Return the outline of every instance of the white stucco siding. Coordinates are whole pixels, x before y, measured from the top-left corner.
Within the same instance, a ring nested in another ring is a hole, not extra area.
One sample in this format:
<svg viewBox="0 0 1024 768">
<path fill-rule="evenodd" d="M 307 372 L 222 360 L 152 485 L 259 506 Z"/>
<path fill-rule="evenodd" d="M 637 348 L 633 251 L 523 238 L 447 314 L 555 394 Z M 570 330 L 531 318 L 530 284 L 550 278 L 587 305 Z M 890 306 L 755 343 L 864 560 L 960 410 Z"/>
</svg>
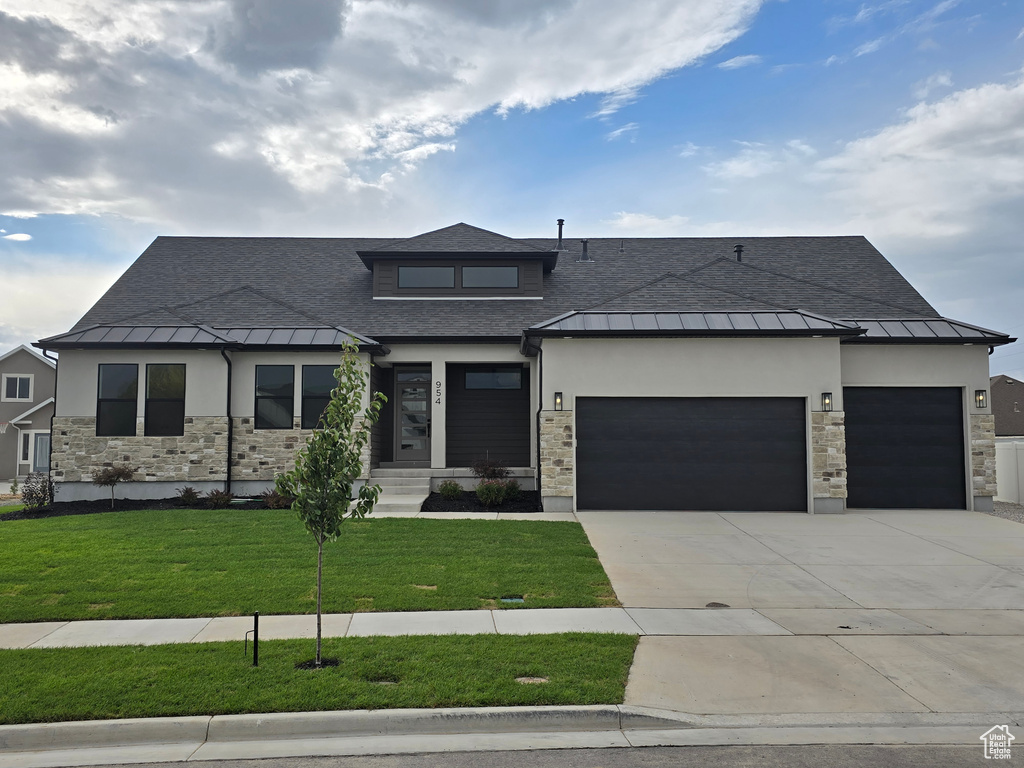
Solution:
<svg viewBox="0 0 1024 768">
<path fill-rule="evenodd" d="M 991 403 L 984 409 L 977 409 L 973 397 L 975 390 L 989 390 L 989 371 L 988 348 L 983 345 L 872 345 L 855 343 L 841 346 L 842 368 L 842 385 L 849 386 L 897 387 L 902 386 L 931 387 L 959 387 L 965 389 L 969 414 L 991 413 Z"/>
<path fill-rule="evenodd" d="M 60 417 L 96 417 L 97 402 L 98 366 L 105 363 L 126 363 L 139 365 L 138 412 L 140 419 L 145 412 L 146 364 L 184 364 L 186 368 L 185 403 L 185 417 L 226 416 L 226 388 L 227 374 L 226 365 L 218 350 L 160 350 L 91 351 L 83 350 L 65 350 L 60 353 L 57 382 L 56 415 Z"/>
<path fill-rule="evenodd" d="M 642 339 L 548 339 L 543 340 L 543 408 L 552 409 L 554 392 L 563 392 L 565 410 L 572 409 L 575 397 L 807 397 L 812 409 L 817 409 L 822 392 L 836 392 L 841 389 L 840 346 L 837 339 Z"/>
</svg>

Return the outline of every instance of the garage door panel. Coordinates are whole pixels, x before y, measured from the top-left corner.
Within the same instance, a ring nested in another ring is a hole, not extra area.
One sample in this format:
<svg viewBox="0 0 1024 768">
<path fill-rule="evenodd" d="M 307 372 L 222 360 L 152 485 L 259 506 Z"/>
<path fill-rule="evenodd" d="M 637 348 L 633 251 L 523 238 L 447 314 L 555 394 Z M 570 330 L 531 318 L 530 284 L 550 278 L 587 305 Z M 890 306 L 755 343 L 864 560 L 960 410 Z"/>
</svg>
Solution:
<svg viewBox="0 0 1024 768">
<path fill-rule="evenodd" d="M 804 400 L 797 398 L 576 398 L 578 507 L 597 509 L 805 510 L 807 473 Z"/>
<path fill-rule="evenodd" d="M 966 491 L 962 391 L 954 387 L 852 387 L 844 389 L 844 401 L 848 472 L 848 506 L 855 508 L 966 508 Z"/>
</svg>

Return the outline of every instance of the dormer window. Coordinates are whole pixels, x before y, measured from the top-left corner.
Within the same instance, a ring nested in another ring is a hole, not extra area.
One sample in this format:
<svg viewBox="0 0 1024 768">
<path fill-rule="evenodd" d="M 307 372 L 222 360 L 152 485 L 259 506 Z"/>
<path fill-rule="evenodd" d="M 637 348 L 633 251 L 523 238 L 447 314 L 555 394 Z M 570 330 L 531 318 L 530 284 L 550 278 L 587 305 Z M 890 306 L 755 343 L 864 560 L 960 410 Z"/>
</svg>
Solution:
<svg viewBox="0 0 1024 768">
<path fill-rule="evenodd" d="M 461 267 L 462 288 L 519 288 L 519 268 L 515 266 L 465 266 Z"/>
<path fill-rule="evenodd" d="M 456 270 L 454 266 L 398 266 L 398 289 L 455 289 L 455 276 Z"/>
</svg>

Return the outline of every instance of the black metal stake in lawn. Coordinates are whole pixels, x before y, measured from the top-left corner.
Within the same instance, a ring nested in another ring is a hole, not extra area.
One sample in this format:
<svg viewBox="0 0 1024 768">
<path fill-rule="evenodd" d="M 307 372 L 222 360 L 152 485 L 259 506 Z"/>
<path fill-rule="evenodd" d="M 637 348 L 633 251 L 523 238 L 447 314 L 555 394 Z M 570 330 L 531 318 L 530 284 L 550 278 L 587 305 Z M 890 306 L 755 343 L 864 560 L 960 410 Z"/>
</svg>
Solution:
<svg viewBox="0 0 1024 768">
<path fill-rule="evenodd" d="M 254 644 L 253 661 L 253 666 L 258 667 L 259 632 L 259 611 L 254 612 L 253 639 Z"/>
<path fill-rule="evenodd" d="M 363 400 L 369 377 L 368 365 L 359 359 L 356 341 L 350 337 L 344 346 L 341 363 L 335 374 L 337 384 L 315 430 L 297 455 L 294 469 L 277 477 L 276 486 L 278 492 L 293 499 L 292 506 L 317 544 L 317 625 L 316 658 L 310 666 L 318 669 L 324 665 L 321 653 L 323 543 L 338 538 L 343 520 L 348 517 L 361 519 L 371 512 L 381 490 L 379 485 L 362 484 L 353 500 L 353 487 L 362 474 L 362 452 L 369 440 L 371 427 L 379 420 L 381 407 L 388 399 L 381 393 L 375 391 L 364 409 Z"/>
</svg>

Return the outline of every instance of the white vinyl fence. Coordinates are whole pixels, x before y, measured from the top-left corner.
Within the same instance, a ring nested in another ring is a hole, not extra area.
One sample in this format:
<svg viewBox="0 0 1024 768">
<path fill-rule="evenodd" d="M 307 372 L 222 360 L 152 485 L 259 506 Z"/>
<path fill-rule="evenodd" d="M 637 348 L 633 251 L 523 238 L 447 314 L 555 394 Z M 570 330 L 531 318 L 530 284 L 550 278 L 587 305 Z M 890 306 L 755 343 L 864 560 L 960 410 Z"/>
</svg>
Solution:
<svg viewBox="0 0 1024 768">
<path fill-rule="evenodd" d="M 1021 503 L 1024 498 L 1024 438 L 1003 438 L 996 441 L 996 456 L 997 500 L 1017 503 Z"/>
</svg>

